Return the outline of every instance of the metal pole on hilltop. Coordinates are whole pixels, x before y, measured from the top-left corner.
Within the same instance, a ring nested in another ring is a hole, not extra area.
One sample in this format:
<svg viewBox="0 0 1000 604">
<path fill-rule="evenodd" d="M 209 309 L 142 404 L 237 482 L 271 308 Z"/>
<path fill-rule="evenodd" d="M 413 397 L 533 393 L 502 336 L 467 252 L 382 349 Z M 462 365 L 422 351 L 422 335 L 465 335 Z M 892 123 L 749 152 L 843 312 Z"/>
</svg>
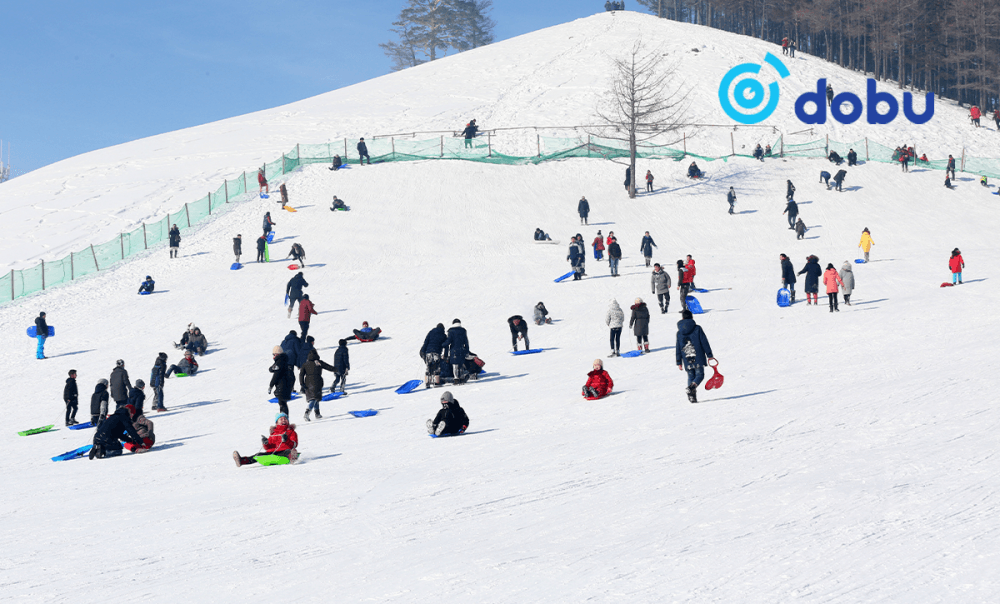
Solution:
<svg viewBox="0 0 1000 604">
<path fill-rule="evenodd" d="M 488 157 L 492 157 L 492 146 L 491 139 L 492 133 L 488 131 L 487 133 L 488 137 Z"/>
<path fill-rule="evenodd" d="M 11 269 L 11 274 L 10 278 L 11 282 L 11 300 L 13 301 L 15 298 L 15 296 L 14 271 L 15 270 Z"/>
<path fill-rule="evenodd" d="M 392 155 L 394 161 L 396 158 L 395 154 L 394 141 L 394 137 L 392 137 L 391 139 L 392 151 Z"/>
<path fill-rule="evenodd" d="M 539 157 L 541 156 L 540 149 L 540 135 L 536 134 L 537 154 L 538 158 Z"/>
<path fill-rule="evenodd" d="M 246 174 L 245 170 L 243 174 L 244 188 L 244 193 L 247 193 L 247 185 L 246 178 Z"/>
<path fill-rule="evenodd" d="M 686 146 L 686 133 L 682 133 L 683 139 L 683 146 L 684 154 L 687 155 Z"/>
<path fill-rule="evenodd" d="M 588 154 L 588 158 L 591 157 L 591 135 L 588 134 L 587 148 Z"/>
</svg>

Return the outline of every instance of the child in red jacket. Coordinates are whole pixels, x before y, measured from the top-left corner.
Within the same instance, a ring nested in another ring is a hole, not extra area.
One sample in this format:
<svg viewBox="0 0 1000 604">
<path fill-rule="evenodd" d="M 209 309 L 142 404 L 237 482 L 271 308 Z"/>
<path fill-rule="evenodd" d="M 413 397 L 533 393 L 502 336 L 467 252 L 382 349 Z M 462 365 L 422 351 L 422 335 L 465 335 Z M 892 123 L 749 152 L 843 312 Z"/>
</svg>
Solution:
<svg viewBox="0 0 1000 604">
<path fill-rule="evenodd" d="M 603 363 L 600 359 L 596 359 L 593 364 L 593 370 L 588 373 L 588 379 L 584 387 L 582 393 L 584 397 L 598 399 L 608 395 L 613 390 L 613 382 L 609 374 L 603 368 Z"/>
<path fill-rule="evenodd" d="M 291 463 L 299 457 L 296 449 L 298 442 L 294 424 L 290 424 L 287 413 L 277 413 L 275 425 L 270 428 L 270 437 L 261 436 L 263 452 L 247 457 L 241 457 L 237 450 L 233 452 L 233 457 L 238 468 L 243 465 L 257 463 L 257 456 L 264 455 L 276 455 L 288 458 Z"/>
<path fill-rule="evenodd" d="M 949 262 L 949 267 L 952 273 L 952 283 L 962 284 L 962 271 L 964 267 L 964 261 L 959 249 L 955 248 L 952 252 Z"/>
</svg>

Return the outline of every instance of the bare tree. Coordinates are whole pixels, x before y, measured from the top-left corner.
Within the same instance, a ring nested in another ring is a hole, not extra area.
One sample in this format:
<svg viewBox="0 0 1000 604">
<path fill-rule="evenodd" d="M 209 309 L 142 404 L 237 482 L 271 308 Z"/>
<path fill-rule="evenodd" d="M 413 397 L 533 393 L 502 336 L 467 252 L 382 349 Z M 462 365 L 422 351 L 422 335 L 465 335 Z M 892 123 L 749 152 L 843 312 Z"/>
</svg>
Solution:
<svg viewBox="0 0 1000 604">
<path fill-rule="evenodd" d="M 662 140 L 663 136 L 678 132 L 684 122 L 688 107 L 688 93 L 675 84 L 676 76 L 676 66 L 665 64 L 665 53 L 659 48 L 647 52 L 640 39 L 625 56 L 613 60 L 613 70 L 610 86 L 602 105 L 597 108 L 597 119 L 601 123 L 597 136 L 628 143 L 630 175 L 629 198 L 636 197 L 636 158 L 638 145 L 660 137 L 660 144 L 672 144 L 677 140 Z"/>
</svg>

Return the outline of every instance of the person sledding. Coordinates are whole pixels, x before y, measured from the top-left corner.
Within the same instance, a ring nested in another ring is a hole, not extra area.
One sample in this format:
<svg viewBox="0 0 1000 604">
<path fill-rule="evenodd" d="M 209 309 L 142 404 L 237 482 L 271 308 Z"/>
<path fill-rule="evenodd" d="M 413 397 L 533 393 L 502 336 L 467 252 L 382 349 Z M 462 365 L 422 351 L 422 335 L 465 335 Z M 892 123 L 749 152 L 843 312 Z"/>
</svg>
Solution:
<svg viewBox="0 0 1000 604">
<path fill-rule="evenodd" d="M 603 362 L 599 359 L 595 359 L 593 363 L 593 370 L 588 373 L 588 379 L 582 390 L 582 394 L 585 398 L 592 399 L 600 399 L 610 394 L 613 389 L 613 381 L 609 374 L 603 368 Z"/>
<path fill-rule="evenodd" d="M 359 330 L 353 330 L 354 335 L 344 339 L 349 340 L 357 340 L 363 342 L 371 342 L 377 340 L 381 332 L 381 329 L 377 327 L 372 329 L 367 321 L 363 321 L 362 328 Z"/>
<path fill-rule="evenodd" d="M 195 353 L 201 356 L 204 354 L 207 348 L 207 339 L 201 331 L 200 328 L 195 327 L 191 332 L 183 347 L 186 351 Z"/>
<path fill-rule="evenodd" d="M 540 228 L 536 228 L 534 235 L 534 241 L 551 241 L 551 237 Z"/>
<path fill-rule="evenodd" d="M 548 315 L 549 314 L 543 302 L 540 301 L 534 308 L 533 315 L 533 319 L 536 325 L 551 324 L 552 320 Z"/>
<path fill-rule="evenodd" d="M 143 453 L 151 449 L 155 442 L 154 423 L 146 418 L 141 409 L 133 409 L 132 425 L 141 440 L 141 443 L 130 442 L 123 446 L 132 453 Z"/>
<path fill-rule="evenodd" d="M 138 293 L 141 294 L 146 293 L 150 294 L 154 292 L 155 282 L 151 276 L 147 275 L 145 279 L 142 283 L 139 289 Z"/>
<path fill-rule="evenodd" d="M 345 211 L 349 209 L 345 202 L 334 195 L 333 198 L 332 205 L 330 209 L 332 211 L 336 211 L 341 210 Z"/>
<path fill-rule="evenodd" d="M 192 376 L 196 374 L 199 367 L 197 362 L 194 358 L 192 350 L 185 351 L 183 359 L 179 363 L 170 365 L 164 377 L 169 378 L 173 373 L 184 374 L 188 376 Z"/>
<path fill-rule="evenodd" d="M 687 177 L 695 179 L 701 178 L 705 175 L 697 166 L 696 162 L 692 162 L 689 166 L 687 173 Z"/>
<path fill-rule="evenodd" d="M 125 405 L 120 407 L 100 424 L 94 437 L 93 446 L 89 455 L 89 459 L 114 457 L 122 454 L 123 450 L 122 442 L 130 442 L 140 447 L 144 443 L 133 426 L 132 419 L 135 409 L 130 405 Z"/>
<path fill-rule="evenodd" d="M 300 268 L 305 268 L 304 260 L 306 256 L 303 247 L 298 243 L 293 243 L 291 247 L 290 251 L 286 259 L 290 258 L 294 261 L 299 263 Z"/>
<path fill-rule="evenodd" d="M 428 419 L 426 425 L 429 434 L 440 436 L 454 435 L 464 433 L 470 422 L 465 411 L 449 391 L 443 391 L 441 398 L 441 407 L 434 419 Z"/>
<path fill-rule="evenodd" d="M 328 169 L 332 171 L 336 171 L 340 169 L 343 165 L 343 161 L 339 154 L 335 154 L 332 161 L 332 166 Z"/>
<path fill-rule="evenodd" d="M 290 462 L 294 462 L 298 457 L 297 447 L 298 439 L 294 424 L 290 424 L 287 413 L 279 412 L 276 416 L 275 424 L 270 429 L 269 437 L 261 436 L 262 446 L 262 451 L 250 457 L 241 456 L 237 450 L 232 453 L 237 467 L 250 464 L 257 463 L 260 456 L 269 455 L 284 457 Z"/>
</svg>

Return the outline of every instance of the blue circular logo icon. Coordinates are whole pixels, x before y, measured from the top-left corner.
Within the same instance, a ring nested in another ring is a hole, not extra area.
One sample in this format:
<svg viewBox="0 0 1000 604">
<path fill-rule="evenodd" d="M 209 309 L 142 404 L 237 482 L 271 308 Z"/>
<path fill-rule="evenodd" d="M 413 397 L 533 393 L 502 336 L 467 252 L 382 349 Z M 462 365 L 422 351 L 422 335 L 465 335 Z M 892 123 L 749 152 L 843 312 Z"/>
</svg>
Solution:
<svg viewBox="0 0 1000 604">
<path fill-rule="evenodd" d="M 777 82 L 770 82 L 765 95 L 764 85 L 755 77 L 747 77 L 737 80 L 741 76 L 759 74 L 763 64 L 743 63 L 728 71 L 721 81 L 718 94 L 721 106 L 730 118 L 742 124 L 757 124 L 771 116 L 777 107 L 780 95 L 780 91 Z M 783 79 L 791 74 L 780 60 L 771 53 L 766 53 L 764 63 L 772 66 Z M 732 88 L 732 98 L 740 109 L 735 108 L 730 99 L 730 88 Z"/>
</svg>

